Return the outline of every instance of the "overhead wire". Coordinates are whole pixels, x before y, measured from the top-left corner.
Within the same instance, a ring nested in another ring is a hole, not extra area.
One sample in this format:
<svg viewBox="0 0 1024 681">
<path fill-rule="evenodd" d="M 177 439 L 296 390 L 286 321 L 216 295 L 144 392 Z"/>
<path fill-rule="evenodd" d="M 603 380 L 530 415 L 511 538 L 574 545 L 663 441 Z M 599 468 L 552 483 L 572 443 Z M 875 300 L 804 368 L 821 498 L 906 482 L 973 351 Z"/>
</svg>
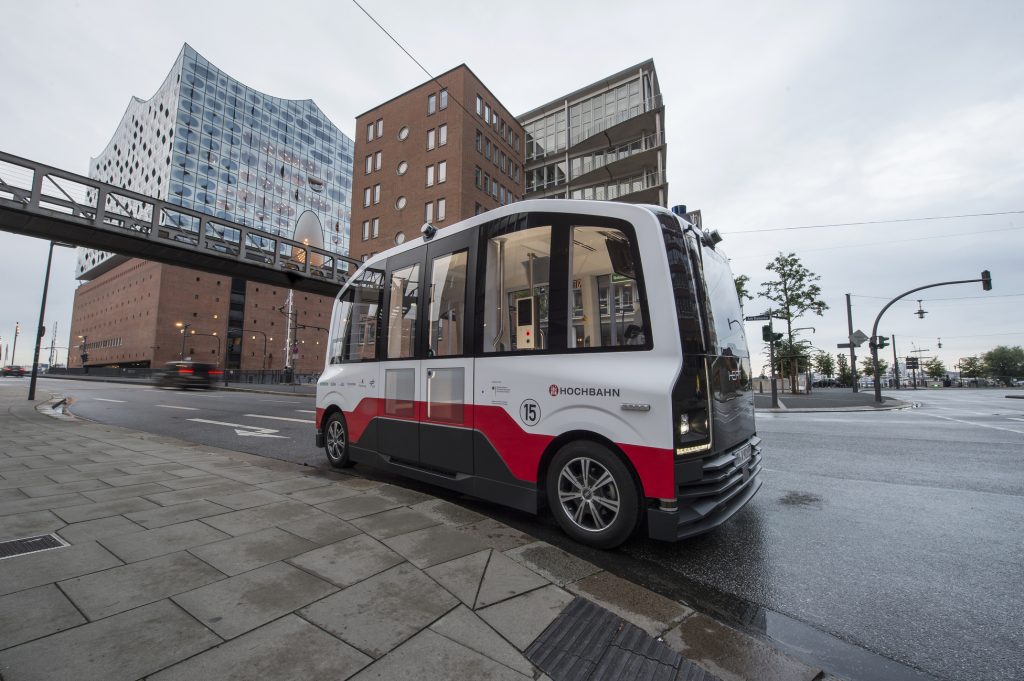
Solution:
<svg viewBox="0 0 1024 681">
<path fill-rule="evenodd" d="M 904 223 L 912 222 L 999 216 L 1024 214 L 1024 210 L 1010 210 L 979 213 L 950 215 L 942 216 L 930 216 L 906 218 L 898 218 L 840 223 L 829 223 L 793 226 L 732 230 L 724 227 L 720 231 L 724 234 L 737 234 L 771 232 L 843 227 Z"/>
</svg>

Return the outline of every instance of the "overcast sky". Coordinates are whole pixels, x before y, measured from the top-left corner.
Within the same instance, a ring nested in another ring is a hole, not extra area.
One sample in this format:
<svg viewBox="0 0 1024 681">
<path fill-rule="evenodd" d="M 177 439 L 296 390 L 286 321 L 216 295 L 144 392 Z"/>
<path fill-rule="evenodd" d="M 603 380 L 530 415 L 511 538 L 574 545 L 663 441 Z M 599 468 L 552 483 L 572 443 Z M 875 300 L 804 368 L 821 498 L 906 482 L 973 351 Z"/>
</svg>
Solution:
<svg viewBox="0 0 1024 681">
<path fill-rule="evenodd" d="M 854 293 L 854 325 L 866 331 L 885 300 L 915 286 L 993 271 L 994 291 L 984 295 L 979 283 L 922 292 L 927 316 L 919 321 L 916 301 L 897 304 L 883 319 L 880 333 L 896 335 L 899 351 L 929 348 L 949 365 L 999 344 L 1024 345 L 1024 213 L 978 218 L 752 233 L 747 230 L 833 223 L 1024 210 L 1024 2 L 855 1 L 761 2 L 419 2 L 364 0 L 364 5 L 434 74 L 466 62 L 512 112 L 523 112 L 649 57 L 655 60 L 667 112 L 669 203 L 702 209 L 705 225 L 721 230 L 735 273 L 751 276 L 753 291 L 766 276 L 764 266 L 778 251 L 795 252 L 819 276 L 829 311 L 797 325 L 817 327 L 811 342 L 832 352 L 846 337 L 845 293 Z M 351 137 L 355 115 L 427 79 L 354 5 L 346 2 L 58 2 L 4 2 L 4 63 L 0 78 L 0 150 L 84 174 L 112 135 L 131 96 L 151 97 L 164 78 L 185 41 L 216 65 L 252 87 L 283 98 L 311 98 Z M 23 326 L 15 361 L 29 363 L 48 244 L 0 232 L 0 336 L 8 346 L 17 320 Z M 73 251 L 57 250 L 45 324 L 60 323 L 57 345 L 66 345 L 75 283 Z M 748 324 L 753 354 L 761 351 L 759 325 Z M 745 305 L 749 315 L 767 306 L 757 299 Z"/>
</svg>

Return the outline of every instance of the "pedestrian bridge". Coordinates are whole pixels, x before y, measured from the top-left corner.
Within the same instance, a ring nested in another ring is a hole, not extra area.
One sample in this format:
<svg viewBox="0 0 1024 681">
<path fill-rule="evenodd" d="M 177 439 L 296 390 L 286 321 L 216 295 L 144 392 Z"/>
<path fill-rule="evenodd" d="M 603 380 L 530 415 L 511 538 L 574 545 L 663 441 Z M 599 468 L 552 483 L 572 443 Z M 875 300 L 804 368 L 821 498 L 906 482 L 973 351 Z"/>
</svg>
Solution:
<svg viewBox="0 0 1024 681">
<path fill-rule="evenodd" d="M 0 151 L 0 230 L 134 257 L 333 297 L 344 282 L 350 263 L 359 264 L 350 258 L 297 241 L 62 170 Z"/>
</svg>

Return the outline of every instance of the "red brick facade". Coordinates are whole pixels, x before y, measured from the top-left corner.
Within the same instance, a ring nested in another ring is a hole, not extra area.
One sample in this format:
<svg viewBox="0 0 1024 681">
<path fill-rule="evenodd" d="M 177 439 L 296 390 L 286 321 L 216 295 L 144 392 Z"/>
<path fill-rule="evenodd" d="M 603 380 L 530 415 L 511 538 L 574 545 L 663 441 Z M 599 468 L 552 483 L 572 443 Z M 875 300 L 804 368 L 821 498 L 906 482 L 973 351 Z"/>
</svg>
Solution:
<svg viewBox="0 0 1024 681">
<path fill-rule="evenodd" d="M 466 65 L 461 65 L 357 117 L 353 179 L 350 256 L 358 259 L 393 247 L 400 232 L 406 239 L 417 237 L 426 218 L 427 203 L 432 204 L 432 223 L 440 229 L 473 215 L 522 198 L 524 193 L 523 152 L 525 135 L 522 127 Z M 444 201 L 445 213 L 443 219 L 438 216 L 440 201 Z M 446 177 L 440 182 L 440 164 L 445 163 Z M 428 186 L 428 167 L 433 168 L 433 182 Z M 401 163 L 407 166 L 403 174 L 399 174 Z M 478 132 L 481 150 L 477 151 Z M 441 91 L 447 90 L 447 102 Z M 446 138 L 441 140 L 443 126 Z M 378 226 L 374 235 L 374 219 Z"/>
</svg>

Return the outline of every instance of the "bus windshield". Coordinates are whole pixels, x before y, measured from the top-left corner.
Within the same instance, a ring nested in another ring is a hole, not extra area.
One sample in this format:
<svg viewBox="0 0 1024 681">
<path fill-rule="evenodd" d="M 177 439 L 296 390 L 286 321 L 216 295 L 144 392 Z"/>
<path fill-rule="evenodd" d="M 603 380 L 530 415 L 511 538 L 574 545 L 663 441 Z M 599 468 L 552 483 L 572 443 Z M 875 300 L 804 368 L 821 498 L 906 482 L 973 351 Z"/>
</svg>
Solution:
<svg viewBox="0 0 1024 681">
<path fill-rule="evenodd" d="M 714 346 L 709 353 L 724 356 L 749 357 L 743 322 L 743 314 L 736 291 L 734 279 L 728 263 L 722 254 L 712 248 L 703 248 L 703 268 L 708 304 L 707 315 L 712 328 L 710 329 Z"/>
</svg>

